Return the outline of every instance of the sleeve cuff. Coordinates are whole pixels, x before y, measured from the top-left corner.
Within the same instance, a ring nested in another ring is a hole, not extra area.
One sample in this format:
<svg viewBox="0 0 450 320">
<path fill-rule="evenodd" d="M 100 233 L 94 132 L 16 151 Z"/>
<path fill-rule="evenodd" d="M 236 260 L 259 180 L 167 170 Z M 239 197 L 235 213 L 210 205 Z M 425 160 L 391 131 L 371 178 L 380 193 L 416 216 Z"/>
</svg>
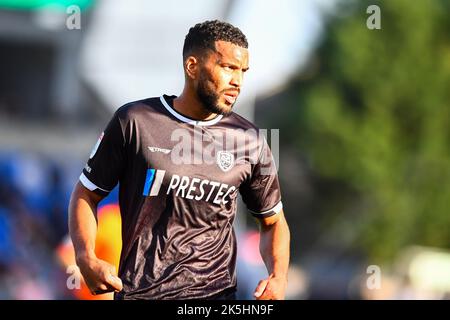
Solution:
<svg viewBox="0 0 450 320">
<path fill-rule="evenodd" d="M 109 191 L 101 188 L 96 185 L 87 178 L 84 173 L 81 173 L 79 180 L 83 186 L 89 190 L 97 193 L 101 195 L 106 195 L 110 193 L 110 189 Z"/>
<path fill-rule="evenodd" d="M 282 212 L 281 211 L 283 207 L 281 199 L 274 207 L 268 210 L 259 212 L 253 211 L 249 209 L 250 212 L 254 217 L 259 218 L 264 218 L 272 216 L 280 212 Z"/>
</svg>

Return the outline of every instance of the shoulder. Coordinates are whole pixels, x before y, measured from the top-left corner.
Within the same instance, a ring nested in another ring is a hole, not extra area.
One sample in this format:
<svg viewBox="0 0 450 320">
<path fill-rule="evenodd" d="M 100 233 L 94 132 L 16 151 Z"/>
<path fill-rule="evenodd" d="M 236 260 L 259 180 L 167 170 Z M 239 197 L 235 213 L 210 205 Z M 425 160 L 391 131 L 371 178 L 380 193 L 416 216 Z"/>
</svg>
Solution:
<svg viewBox="0 0 450 320">
<path fill-rule="evenodd" d="M 159 97 L 153 97 L 129 102 L 123 105 L 116 110 L 115 114 L 119 119 L 123 121 L 127 121 L 138 118 L 145 114 L 147 115 L 153 113 L 160 113 L 160 107 L 161 103 Z"/>
<path fill-rule="evenodd" d="M 225 130 L 226 139 L 231 138 L 238 142 L 238 146 L 241 143 L 245 145 L 248 150 L 249 150 L 251 157 L 259 158 L 262 149 L 266 144 L 266 139 L 265 135 L 267 134 L 266 130 L 263 130 L 247 119 L 240 115 L 234 112 L 231 113 L 231 114 L 225 117 L 221 123 L 222 126 Z"/>
<path fill-rule="evenodd" d="M 234 112 L 233 111 L 230 115 L 226 116 L 223 122 L 227 126 L 234 129 L 239 129 L 255 131 L 259 132 L 259 128 L 253 123 L 247 119 L 240 115 Z"/>
</svg>

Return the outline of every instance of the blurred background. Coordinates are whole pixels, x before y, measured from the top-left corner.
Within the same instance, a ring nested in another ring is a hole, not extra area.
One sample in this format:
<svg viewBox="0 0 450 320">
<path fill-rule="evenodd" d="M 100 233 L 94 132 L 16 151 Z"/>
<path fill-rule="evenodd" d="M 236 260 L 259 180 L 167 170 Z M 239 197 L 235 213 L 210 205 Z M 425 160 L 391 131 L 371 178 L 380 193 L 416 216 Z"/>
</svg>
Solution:
<svg viewBox="0 0 450 320">
<path fill-rule="evenodd" d="M 189 27 L 204 20 L 221 19 L 237 25 L 249 37 L 250 69 L 235 111 L 264 128 L 280 130 L 278 161 L 284 208 L 291 231 L 291 264 L 287 299 L 450 299 L 450 0 L 353 1 L 349 0 L 194 0 L 190 1 L 108 0 L 0 0 L 0 299 L 92 299 L 82 283 L 77 283 L 72 249 L 67 229 L 67 208 L 70 194 L 94 144 L 115 110 L 126 102 L 163 94 L 180 94 L 183 85 L 182 46 Z M 258 234 L 256 225 L 241 204 L 235 227 L 239 237 L 238 298 L 251 299 L 253 289 L 266 272 L 258 252 Z M 115 189 L 102 203 L 99 212 L 98 255 L 117 265 L 120 249 L 120 221 Z"/>
</svg>

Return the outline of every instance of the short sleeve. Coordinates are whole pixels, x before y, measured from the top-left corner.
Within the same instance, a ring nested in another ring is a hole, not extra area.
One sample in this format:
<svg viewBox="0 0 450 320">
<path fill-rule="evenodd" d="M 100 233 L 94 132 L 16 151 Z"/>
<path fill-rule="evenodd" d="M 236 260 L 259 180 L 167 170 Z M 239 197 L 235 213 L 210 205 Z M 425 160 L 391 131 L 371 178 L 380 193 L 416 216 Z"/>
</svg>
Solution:
<svg viewBox="0 0 450 320">
<path fill-rule="evenodd" d="M 257 161 L 252 170 L 251 176 L 240 186 L 240 192 L 243 200 L 252 215 L 258 218 L 268 217 L 274 215 L 282 210 L 281 194 L 276 165 L 271 151 L 265 138 L 262 139 L 262 146 L 258 149 L 261 150 Z"/>
<path fill-rule="evenodd" d="M 123 132 L 117 111 L 108 124 L 105 130 L 101 134 L 92 150 L 86 165 L 80 176 L 80 182 L 88 189 L 100 195 L 106 195 L 117 185 L 122 173 L 124 165 L 124 150 L 125 146 Z"/>
</svg>

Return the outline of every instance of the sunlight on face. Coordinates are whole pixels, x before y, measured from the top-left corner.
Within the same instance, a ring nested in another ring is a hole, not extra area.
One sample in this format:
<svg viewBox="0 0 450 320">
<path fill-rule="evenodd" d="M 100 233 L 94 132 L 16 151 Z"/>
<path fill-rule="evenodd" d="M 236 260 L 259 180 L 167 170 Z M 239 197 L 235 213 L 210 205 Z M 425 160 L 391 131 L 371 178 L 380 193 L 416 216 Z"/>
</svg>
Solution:
<svg viewBox="0 0 450 320">
<path fill-rule="evenodd" d="M 212 112 L 222 114 L 227 114 L 231 113 L 233 106 L 236 101 L 242 87 L 244 73 L 249 69 L 248 64 L 248 49 L 236 45 L 225 41 L 216 41 L 216 52 L 210 52 L 206 57 L 202 65 L 197 88 L 197 93 L 205 108 Z"/>
</svg>

